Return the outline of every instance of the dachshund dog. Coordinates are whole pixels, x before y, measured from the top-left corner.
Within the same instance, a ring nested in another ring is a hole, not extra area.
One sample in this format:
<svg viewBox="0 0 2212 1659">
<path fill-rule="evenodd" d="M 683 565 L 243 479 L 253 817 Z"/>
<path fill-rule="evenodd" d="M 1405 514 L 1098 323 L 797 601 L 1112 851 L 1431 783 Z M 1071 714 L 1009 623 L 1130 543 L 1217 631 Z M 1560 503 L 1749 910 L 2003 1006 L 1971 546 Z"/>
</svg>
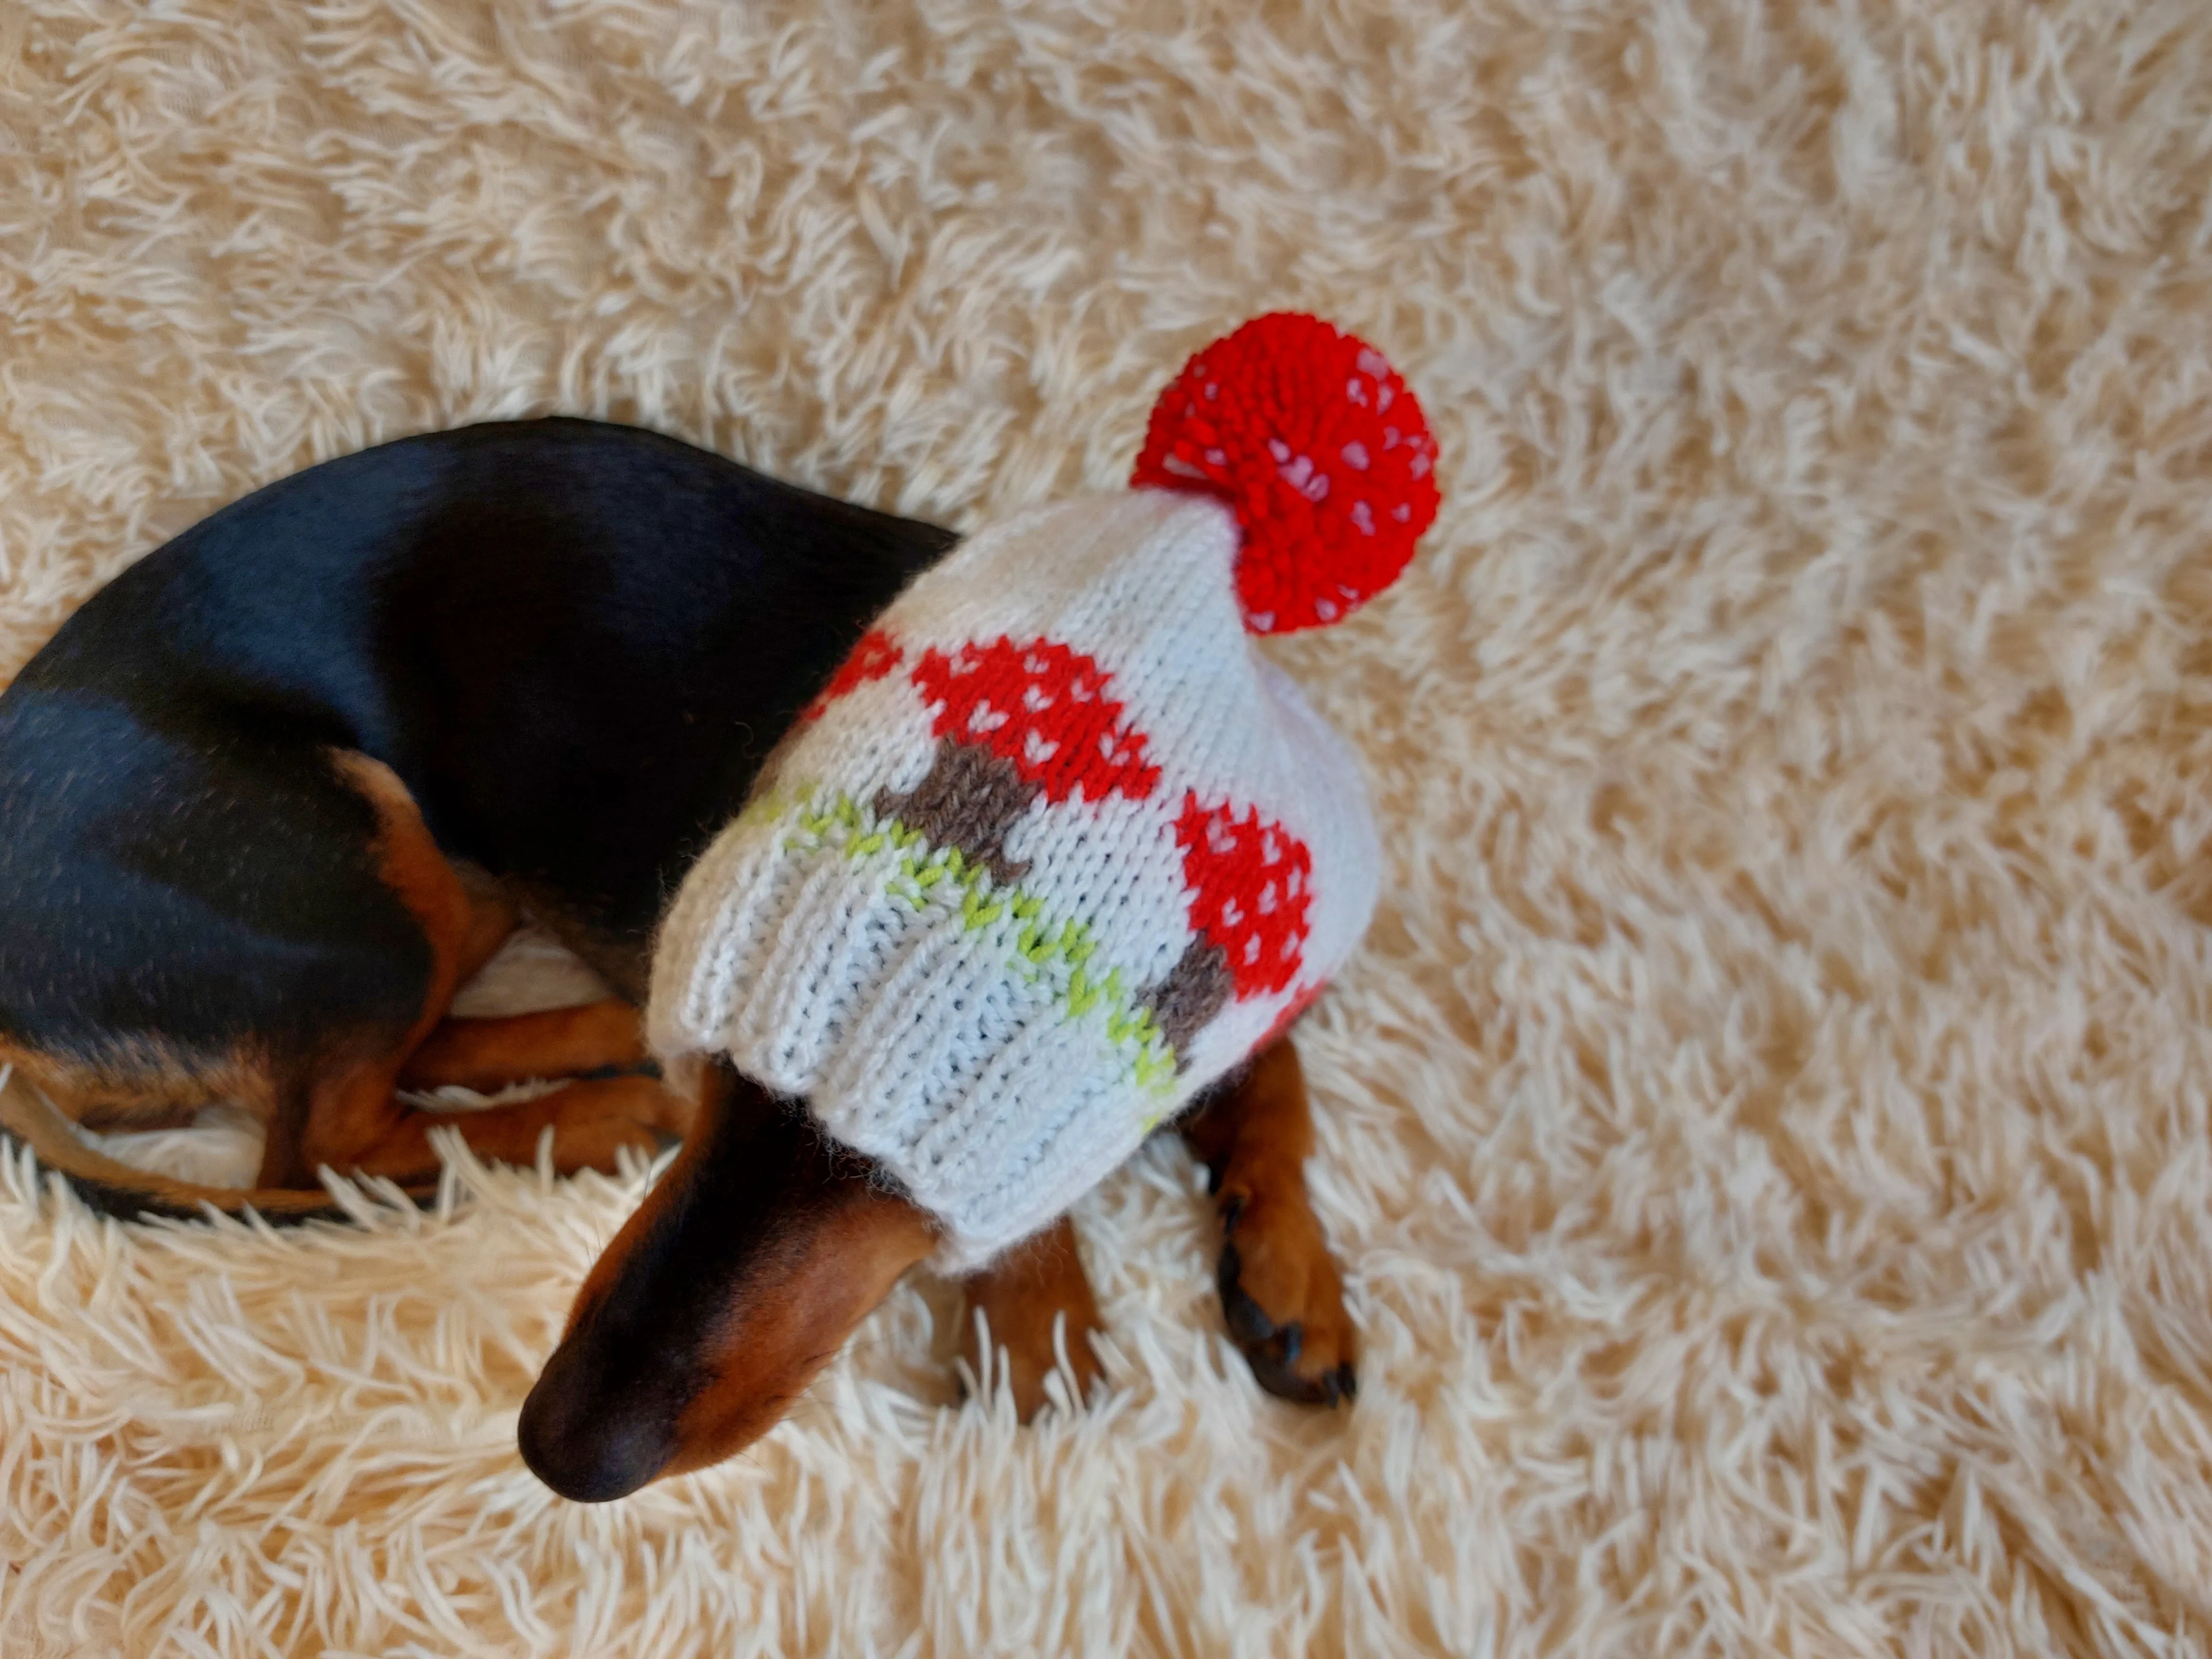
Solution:
<svg viewBox="0 0 2212 1659">
<path fill-rule="evenodd" d="M 619 1149 L 684 1146 L 592 1271 L 520 1420 L 523 1457 L 555 1492 L 591 1502 L 726 1458 L 764 1432 L 900 1276 L 933 1249 L 932 1223 L 861 1159 L 821 1139 L 805 1112 L 725 1068 L 664 1080 L 647 1060 L 638 1020 L 661 909 L 715 832 L 742 808 L 763 762 L 879 610 L 955 542 L 951 532 L 814 495 L 668 438 L 617 425 L 560 419 L 489 424 L 402 441 L 320 465 L 230 505 L 139 562 L 74 614 L 0 697 L 0 1124 L 100 1209 L 124 1216 L 254 1211 L 273 1222 L 337 1215 L 315 1171 L 382 1176 L 419 1193 L 437 1177 L 431 1127 L 450 1122 L 483 1157 L 528 1163 L 547 1129 L 558 1170 L 612 1169 Z M 1354 1337 L 1302 1173 L 1312 1133 L 1297 1055 L 1285 1039 L 1200 1101 L 1181 1130 L 1212 1173 L 1223 1233 L 1218 1278 L 1229 1326 L 1268 1390 L 1332 1406 L 1354 1387 Z M 1024 1419 L 1044 1401 L 1059 1320 L 1078 1382 L 1091 1381 L 1097 1310 L 1065 1220 L 969 1281 Z M 244 1105 L 263 1125 L 264 1153 L 252 1188 L 196 1186 L 109 1159 L 75 1132 L 170 1124 L 219 1101 Z M 493 1020 L 449 1018 L 449 1001 L 528 913 L 599 971 L 622 1000 Z M 416 1109 L 406 1096 L 446 1084 L 492 1091 L 522 1079 L 570 1079 L 534 1098 L 446 1116 Z"/>
</svg>

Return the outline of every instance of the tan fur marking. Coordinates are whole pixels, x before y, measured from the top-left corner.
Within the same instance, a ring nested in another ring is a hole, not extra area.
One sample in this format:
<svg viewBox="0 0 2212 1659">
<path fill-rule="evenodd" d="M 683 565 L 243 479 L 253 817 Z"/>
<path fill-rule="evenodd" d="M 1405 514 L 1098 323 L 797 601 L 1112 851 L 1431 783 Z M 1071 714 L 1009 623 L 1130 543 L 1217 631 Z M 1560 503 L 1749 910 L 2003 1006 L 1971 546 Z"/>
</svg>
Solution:
<svg viewBox="0 0 2212 1659">
<path fill-rule="evenodd" d="M 979 1312 L 987 1322 L 990 1342 L 1007 1380 L 1019 1420 L 1030 1422 L 1047 1402 L 1046 1382 L 1059 1363 L 1054 1344 L 1055 1322 L 1064 1320 L 1064 1346 L 1078 1386 L 1079 1404 L 1103 1374 L 1091 1338 L 1102 1327 L 1094 1293 L 1081 1261 L 1072 1222 L 1064 1217 L 1046 1231 L 1024 1243 L 965 1281 L 962 1347 L 976 1377 L 984 1376 Z"/>
<path fill-rule="evenodd" d="M 57 1066 L 45 1056 L 0 1047 L 0 1066 L 9 1073 L 0 1088 L 0 1127 L 31 1149 L 44 1167 L 93 1183 L 149 1207 L 191 1212 L 207 1206 L 234 1212 L 251 1207 L 270 1218 L 318 1212 L 331 1208 L 331 1200 L 321 1191 L 222 1188 L 179 1181 L 130 1166 L 80 1142 L 70 1130 L 71 1121 L 106 1103 L 82 1091 L 67 1068 Z M 270 1103 L 228 1087 L 208 1098 L 231 1098 L 266 1113 Z M 201 1074 L 185 1072 L 181 1080 L 192 1081 Z M 256 1080 L 253 1073 L 241 1073 L 240 1082 Z"/>
<path fill-rule="evenodd" d="M 569 1076 L 605 1067 L 637 1064 L 647 1058 L 641 1017 L 635 1006 L 611 999 L 582 1006 L 495 1018 L 447 1018 L 409 1056 L 398 1077 L 403 1088 L 419 1089 L 455 1085 L 487 1092 L 521 1081 Z"/>
<path fill-rule="evenodd" d="M 1295 1048 L 1286 1036 L 1260 1054 L 1243 1075 L 1182 1127 L 1194 1154 L 1217 1173 L 1216 1203 L 1224 1224 L 1224 1250 L 1235 1252 L 1234 1285 L 1278 1330 L 1297 1329 L 1297 1352 L 1282 1364 L 1293 1384 L 1322 1394 L 1332 1376 L 1356 1364 L 1357 1334 L 1343 1304 L 1340 1274 L 1311 1206 L 1303 1169 L 1315 1145 L 1309 1097 Z M 1267 1357 L 1240 1332 L 1239 1340 L 1265 1378 Z"/>
<path fill-rule="evenodd" d="M 272 1110 L 276 1097 L 264 1060 L 242 1049 L 211 1060 L 191 1057 L 165 1045 L 140 1041 L 129 1043 L 109 1064 L 92 1064 L 0 1043 L 0 1065 L 13 1066 L 17 1076 L 38 1085 L 64 1117 L 89 1127 L 145 1127 L 220 1102 L 233 1102 L 261 1116 Z"/>
<path fill-rule="evenodd" d="M 513 1021 L 465 1022 L 477 1031 L 438 1039 L 455 989 L 496 951 L 514 926 L 513 908 L 497 896 L 474 893 L 433 841 L 410 793 L 388 768 L 349 753 L 338 763 L 378 811 L 383 829 L 378 845 L 382 879 L 422 924 L 434 955 L 432 982 L 417 1022 L 395 1049 L 368 1055 L 321 1079 L 312 1091 L 300 1149 L 305 1164 L 407 1182 L 432 1180 L 438 1168 L 430 1129 L 450 1124 L 480 1156 L 510 1163 L 530 1163 L 545 1129 L 554 1131 L 554 1164 L 564 1174 L 586 1168 L 612 1171 L 623 1146 L 650 1154 L 664 1135 L 685 1135 L 696 1116 L 696 1102 L 647 1077 L 581 1081 L 530 1101 L 470 1112 L 428 1115 L 402 1103 L 394 1092 L 403 1078 L 434 1079 L 441 1056 L 465 1065 L 472 1044 L 486 1061 L 477 1080 L 496 1084 L 596 1066 L 609 1049 L 635 1054 L 635 1018 L 566 1011 Z M 426 1046 L 431 1052 L 420 1068 L 412 1062 Z"/>
<path fill-rule="evenodd" d="M 612 1173 L 623 1146 L 648 1156 L 659 1148 L 662 1135 L 682 1138 L 694 1121 L 691 1105 L 651 1077 L 637 1076 L 580 1081 L 532 1100 L 479 1110 L 434 1115 L 395 1102 L 380 1067 L 339 1085 L 360 1090 L 361 1100 L 333 1102 L 332 1120 L 356 1128 L 377 1122 L 374 1101 L 380 1095 L 389 1108 L 378 1133 L 340 1152 L 311 1147 L 310 1156 L 337 1169 L 408 1182 L 435 1179 L 439 1165 L 429 1133 L 440 1126 L 453 1127 L 479 1157 L 523 1165 L 533 1161 L 543 1131 L 554 1131 L 554 1166 L 564 1175 L 587 1168 Z"/>
<path fill-rule="evenodd" d="M 676 1449 L 660 1478 L 710 1466 L 733 1455 L 769 1431 L 905 1273 L 929 1255 L 938 1239 L 927 1213 L 897 1196 L 855 1182 L 847 1201 L 784 1243 L 777 1277 L 759 1276 L 746 1286 L 741 1316 L 732 1322 L 713 1364 L 714 1379 L 688 1404 L 678 1420 Z"/>
</svg>

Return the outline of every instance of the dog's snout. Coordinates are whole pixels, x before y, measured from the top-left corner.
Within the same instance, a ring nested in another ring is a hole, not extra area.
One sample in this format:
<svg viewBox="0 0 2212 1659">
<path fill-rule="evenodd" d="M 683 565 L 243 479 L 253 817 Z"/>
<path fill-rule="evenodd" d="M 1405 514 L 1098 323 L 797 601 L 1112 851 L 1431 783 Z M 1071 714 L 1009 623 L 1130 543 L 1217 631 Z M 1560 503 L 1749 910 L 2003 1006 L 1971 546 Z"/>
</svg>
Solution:
<svg viewBox="0 0 2212 1659">
<path fill-rule="evenodd" d="M 630 1494 L 653 1479 L 667 1465 L 675 1447 L 672 1428 L 631 1408 L 624 1411 L 611 1401 L 582 1346 L 572 1340 L 558 1348 L 525 1401 L 518 1425 L 518 1445 L 525 1462 L 546 1486 L 562 1497 L 583 1503 L 607 1502 Z"/>
</svg>

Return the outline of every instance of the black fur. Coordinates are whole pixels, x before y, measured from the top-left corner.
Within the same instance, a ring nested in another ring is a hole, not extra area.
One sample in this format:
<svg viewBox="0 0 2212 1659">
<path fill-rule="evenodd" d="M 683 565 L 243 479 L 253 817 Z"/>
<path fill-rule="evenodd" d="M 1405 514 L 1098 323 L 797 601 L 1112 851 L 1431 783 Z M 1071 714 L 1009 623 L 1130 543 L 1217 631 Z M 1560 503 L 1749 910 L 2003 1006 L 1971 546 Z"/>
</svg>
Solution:
<svg viewBox="0 0 2212 1659">
<path fill-rule="evenodd" d="M 661 435 L 591 422 L 550 420 L 485 425 L 399 441 L 321 465 L 237 501 L 145 557 L 78 611 L 0 697 L 0 1036 L 46 1054 L 122 1063 L 142 1039 L 191 1063 L 252 1037 L 282 1061 L 331 1030 L 411 1020 L 427 992 L 430 955 L 419 926 L 377 877 L 371 807 L 330 768 L 326 750 L 356 750 L 389 765 L 410 789 L 442 851 L 504 878 L 556 915 L 627 991 L 639 992 L 653 927 L 685 868 L 741 804 L 763 758 L 874 614 L 954 541 L 950 532 L 830 501 Z"/>
</svg>

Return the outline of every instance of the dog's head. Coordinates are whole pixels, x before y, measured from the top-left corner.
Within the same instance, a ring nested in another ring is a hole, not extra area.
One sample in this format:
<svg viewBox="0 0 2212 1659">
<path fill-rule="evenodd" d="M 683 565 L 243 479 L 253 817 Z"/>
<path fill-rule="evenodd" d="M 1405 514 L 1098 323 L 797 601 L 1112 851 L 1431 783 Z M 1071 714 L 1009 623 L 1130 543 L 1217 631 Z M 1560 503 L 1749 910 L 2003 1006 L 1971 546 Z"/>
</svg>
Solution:
<svg viewBox="0 0 2212 1659">
<path fill-rule="evenodd" d="M 768 1431 L 859 1323 L 937 1241 L 926 1212 L 873 1180 L 867 1164 L 825 1143 L 804 1112 L 724 1072 L 698 1130 L 593 1267 L 578 1297 L 562 1340 L 525 1402 L 518 1429 L 526 1464 L 556 1492 L 581 1502 L 610 1501 L 660 1477 L 704 1468 L 733 1455 Z"/>
</svg>

